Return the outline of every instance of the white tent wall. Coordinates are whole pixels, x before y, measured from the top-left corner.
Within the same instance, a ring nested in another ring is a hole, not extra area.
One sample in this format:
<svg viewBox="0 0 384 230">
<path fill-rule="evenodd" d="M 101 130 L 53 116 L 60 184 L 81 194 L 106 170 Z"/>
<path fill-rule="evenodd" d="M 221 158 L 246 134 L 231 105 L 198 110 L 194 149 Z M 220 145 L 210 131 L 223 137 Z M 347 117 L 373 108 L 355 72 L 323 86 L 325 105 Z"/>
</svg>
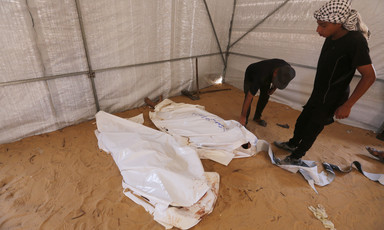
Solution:
<svg viewBox="0 0 384 230">
<path fill-rule="evenodd" d="M 270 58 L 281 58 L 292 64 L 296 71 L 296 77 L 284 91 L 277 90 L 271 99 L 301 110 L 311 93 L 316 71 L 317 62 L 324 39 L 316 33 L 317 22 L 313 17 L 313 12 L 328 1 L 326 0 L 280 0 L 276 1 L 264 0 L 237 0 L 231 36 L 231 47 L 225 81 L 230 84 L 242 89 L 245 69 L 251 63 Z M 377 73 L 377 80 L 365 95 L 356 104 L 353 108 L 350 117 L 339 122 L 367 129 L 377 131 L 384 121 L 384 28 L 382 24 L 384 20 L 384 0 L 352 0 L 352 8 L 357 9 L 372 33 L 369 43 L 371 57 Z M 352 80 L 351 92 L 361 77 L 357 76 Z M 242 38 L 241 38 L 247 31 L 251 31 Z"/>
<path fill-rule="evenodd" d="M 224 73 L 226 82 L 242 89 L 245 68 L 251 63 L 268 58 L 282 58 L 291 63 L 297 71 L 297 76 L 286 90 L 276 92 L 271 99 L 298 109 L 307 101 L 312 89 L 317 61 L 324 38 L 317 35 L 313 12 L 326 2 L 325 0 L 198 0 L 185 1 L 179 0 L 150 1 L 146 0 L 101 0 L 97 1 L 85 0 L 1 0 L 0 5 L 0 40 L 2 44 L 0 55 L 0 144 L 17 140 L 24 137 L 52 131 L 93 118 L 98 109 L 113 113 L 143 105 L 143 98 L 148 97 L 153 99 L 161 94 L 165 97 L 179 95 L 182 89 L 195 90 L 196 58 L 198 58 L 198 71 L 200 88 L 210 85 Z M 354 0 L 352 4 L 361 14 L 372 32 L 369 42 L 372 58 L 377 72 L 378 80 L 361 100 L 354 107 L 350 117 L 342 122 L 377 131 L 383 121 L 384 103 L 384 40 L 384 27 L 380 24 L 384 19 L 384 2 L 380 0 Z M 227 51 L 229 55 L 228 61 L 222 53 Z M 360 78 L 356 77 L 352 83 L 353 87 Z"/>
<path fill-rule="evenodd" d="M 147 96 L 153 99 L 161 94 L 166 97 L 177 95 L 185 88 L 192 89 L 195 85 L 195 59 L 189 58 L 172 62 L 160 62 L 164 60 L 171 60 L 179 58 L 190 57 L 220 52 L 203 1 L 158 1 L 154 4 L 149 1 L 138 1 L 103 1 L 96 3 L 89 1 L 81 1 L 82 5 L 85 32 L 89 46 L 91 63 L 94 69 L 106 69 L 109 71 L 96 71 L 97 76 L 96 80 L 97 92 L 99 96 L 100 109 L 111 112 L 115 112 L 143 105 L 143 99 Z M 223 63 L 220 59 L 220 55 L 209 57 L 201 57 L 198 61 L 209 65 L 200 65 L 199 72 L 201 79 L 200 86 L 204 87 L 212 83 L 206 80 L 213 76 L 220 75 L 223 68 Z M 225 27 L 221 30 L 221 37 L 228 37 L 224 32 L 228 31 Z M 108 69 L 119 66 L 131 66 L 130 68 Z M 134 64 L 150 63 L 151 65 L 134 66 Z M 103 23 L 99 22 L 104 19 Z"/>
<path fill-rule="evenodd" d="M 9 82 L 71 72 L 80 72 L 87 69 L 86 62 L 82 50 L 82 44 L 78 27 L 73 18 L 66 12 L 74 5 L 62 4 L 58 1 L 56 5 L 48 3 L 44 8 L 38 10 L 39 2 L 25 1 L 0 1 L 0 26 L 1 30 L 0 40 L 2 45 L 0 55 L 0 82 Z M 92 93 L 88 79 L 83 73 L 64 79 L 57 79 L 13 85 L 1 86 L 0 93 L 0 117 L 0 143 L 8 142 L 22 137 L 50 131 L 69 125 L 85 117 L 92 116 L 95 112 Z M 59 21 L 56 16 L 59 12 L 66 20 Z M 41 17 L 32 17 L 38 13 Z M 59 11 L 57 7 L 63 7 Z"/>
<path fill-rule="evenodd" d="M 224 67 L 224 58 L 219 51 L 227 46 L 229 26 L 233 1 L 207 1 L 199 0 L 189 1 L 167 0 L 162 1 L 136 0 L 129 1 L 117 0 L 102 0 L 98 1 L 84 0 L 1 0 L 0 5 L 0 40 L 1 44 L 0 61 L 0 144 L 17 140 L 29 136 L 52 131 L 93 118 L 98 109 L 110 112 L 117 112 L 143 105 L 145 97 L 155 98 L 161 94 L 166 97 L 179 95 L 182 89 L 195 89 L 195 58 L 198 58 L 198 71 L 200 87 L 206 87 L 222 74 Z M 94 72 L 94 78 L 88 77 L 90 72 Z M 214 31 L 210 19 L 216 24 Z M 208 15 L 207 9 L 212 10 Z M 222 43 L 219 48 L 218 41 Z"/>
</svg>

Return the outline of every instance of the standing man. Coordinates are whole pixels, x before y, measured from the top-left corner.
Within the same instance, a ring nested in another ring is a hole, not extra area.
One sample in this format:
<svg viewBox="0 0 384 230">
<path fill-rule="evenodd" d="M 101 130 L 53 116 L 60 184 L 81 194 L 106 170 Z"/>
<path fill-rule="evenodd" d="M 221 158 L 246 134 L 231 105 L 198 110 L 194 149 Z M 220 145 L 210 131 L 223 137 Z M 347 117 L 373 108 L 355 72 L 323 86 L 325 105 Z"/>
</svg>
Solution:
<svg viewBox="0 0 384 230">
<path fill-rule="evenodd" d="M 287 142 L 274 142 L 275 146 L 293 152 L 280 163 L 285 164 L 303 165 L 301 159 L 311 147 L 314 142 L 323 129 L 325 125 L 332 124 L 334 115 L 337 119 L 343 119 L 348 117 L 352 107 L 374 82 L 376 78 L 375 71 L 370 58 L 367 40 L 370 34 L 369 30 L 361 20 L 360 16 L 357 11 L 351 8 L 351 2 L 348 0 L 331 0 L 314 13 L 318 26 L 316 31 L 321 36 L 326 38 L 319 57 L 313 91 L 296 122 L 294 133 L 293 137 Z M 357 68 L 362 77 L 353 92 L 349 97 L 349 85 Z"/>
<path fill-rule="evenodd" d="M 256 94 L 260 88 L 260 94 L 255 114 L 253 120 L 257 122 L 260 125 L 265 127 L 268 124 L 260 118 L 265 107 L 268 102 L 270 95 L 272 95 L 277 88 L 282 89 L 286 88 L 288 84 L 295 76 L 295 70 L 285 61 L 281 59 L 270 59 L 254 63 L 249 65 L 246 70 L 245 74 L 244 83 L 244 90 L 245 96 L 239 121 L 244 126 L 248 123 L 248 119 L 251 109 L 251 105 L 253 98 Z"/>
</svg>

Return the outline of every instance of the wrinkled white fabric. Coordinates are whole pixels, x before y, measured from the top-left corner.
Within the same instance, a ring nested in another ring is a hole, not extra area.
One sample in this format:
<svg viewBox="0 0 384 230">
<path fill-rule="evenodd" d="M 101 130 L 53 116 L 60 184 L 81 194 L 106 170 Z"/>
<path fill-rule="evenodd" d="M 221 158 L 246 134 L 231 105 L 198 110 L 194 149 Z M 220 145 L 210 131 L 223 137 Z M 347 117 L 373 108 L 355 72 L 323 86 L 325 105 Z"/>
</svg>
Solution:
<svg viewBox="0 0 384 230">
<path fill-rule="evenodd" d="M 342 172 L 347 173 L 352 171 L 352 165 L 355 165 L 358 170 L 365 176 L 371 180 L 376 181 L 383 185 L 384 185 L 384 174 L 376 174 L 370 173 L 363 171 L 359 162 L 355 161 L 352 163 L 350 167 L 346 170 L 341 169 L 339 166 L 334 165 L 324 162 L 323 165 L 326 171 L 318 172 L 316 161 L 302 160 L 308 167 L 303 166 L 291 165 L 282 165 L 279 163 L 281 160 L 275 156 L 271 148 L 269 143 L 264 140 L 259 140 L 256 147 L 258 152 L 263 151 L 267 152 L 271 160 L 271 163 L 276 165 L 281 168 L 294 173 L 300 172 L 315 192 L 318 193 L 314 185 L 325 186 L 329 184 L 334 180 L 336 176 L 333 170 L 337 170 Z"/>
<path fill-rule="evenodd" d="M 238 122 L 233 120 L 225 120 L 217 116 L 206 111 L 203 106 L 181 103 L 176 103 L 167 99 L 156 105 L 154 112 L 149 113 L 150 118 L 157 128 L 172 135 L 180 142 L 186 143 L 197 150 L 201 158 L 207 158 L 226 165 L 234 158 L 249 157 L 256 154 L 255 147 L 257 141 L 257 137 Z M 241 146 L 249 142 L 251 147 L 246 149 Z"/>
<path fill-rule="evenodd" d="M 263 151 L 267 152 L 271 160 L 271 163 L 276 165 L 283 169 L 284 169 L 293 173 L 295 173 L 300 172 L 315 192 L 318 193 L 314 185 L 324 186 L 329 184 L 334 180 L 335 176 L 334 174 L 328 174 L 324 172 L 318 173 L 317 166 L 315 162 L 313 161 L 303 160 L 303 161 L 308 167 L 292 165 L 281 165 L 277 162 L 280 162 L 280 159 L 276 157 L 275 156 L 271 148 L 269 143 L 264 140 L 259 140 L 257 144 L 257 151 Z"/>
<path fill-rule="evenodd" d="M 186 229 L 198 223 L 201 217 L 192 211 L 197 211 L 190 208 L 200 204 L 199 208 L 205 210 L 198 212 L 206 214 L 212 211 L 215 200 L 216 201 L 218 189 L 218 174 L 208 175 L 204 171 L 200 160 L 195 150 L 190 147 L 180 145 L 171 135 L 149 128 L 126 119 L 121 118 L 101 111 L 96 114 L 97 131 L 95 131 L 98 141 L 99 147 L 105 151 L 111 154 L 123 177 L 123 183 L 124 193 L 135 202 L 141 205 L 154 216 L 157 221 L 168 228 L 175 226 Z M 189 207 L 185 211 L 181 213 L 169 210 L 171 206 L 184 207 Z M 201 201 L 202 197 L 210 197 L 205 199 L 203 203 Z M 175 221 L 176 215 L 178 216 L 178 221 Z"/>
</svg>

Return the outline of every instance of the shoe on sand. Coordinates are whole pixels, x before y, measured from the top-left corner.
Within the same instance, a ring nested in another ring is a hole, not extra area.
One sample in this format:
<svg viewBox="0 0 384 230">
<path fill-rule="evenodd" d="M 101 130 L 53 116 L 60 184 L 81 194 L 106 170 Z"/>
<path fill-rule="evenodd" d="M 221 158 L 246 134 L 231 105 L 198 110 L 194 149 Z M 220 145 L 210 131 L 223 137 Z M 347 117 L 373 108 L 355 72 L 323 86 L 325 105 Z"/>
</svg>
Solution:
<svg viewBox="0 0 384 230">
<path fill-rule="evenodd" d="M 290 147 L 289 142 L 279 142 L 275 141 L 273 142 L 275 146 L 280 148 L 291 152 L 295 150 L 297 148 L 293 146 L 291 146 Z"/>
<path fill-rule="evenodd" d="M 307 167 L 309 166 L 300 159 L 302 158 L 294 158 L 290 156 L 287 156 L 286 158 L 281 161 L 280 162 L 281 165 L 289 165 L 302 166 Z"/>
<path fill-rule="evenodd" d="M 377 158 L 378 158 L 378 160 L 384 163 L 384 151 L 381 151 L 371 147 L 366 146 L 367 151 L 373 156 Z"/>
<path fill-rule="evenodd" d="M 375 137 L 378 139 L 384 141 L 384 133 L 383 132 L 379 134 Z"/>
<path fill-rule="evenodd" d="M 267 126 L 267 122 L 265 120 L 259 119 L 253 119 L 255 122 L 261 126 L 266 127 Z"/>
</svg>

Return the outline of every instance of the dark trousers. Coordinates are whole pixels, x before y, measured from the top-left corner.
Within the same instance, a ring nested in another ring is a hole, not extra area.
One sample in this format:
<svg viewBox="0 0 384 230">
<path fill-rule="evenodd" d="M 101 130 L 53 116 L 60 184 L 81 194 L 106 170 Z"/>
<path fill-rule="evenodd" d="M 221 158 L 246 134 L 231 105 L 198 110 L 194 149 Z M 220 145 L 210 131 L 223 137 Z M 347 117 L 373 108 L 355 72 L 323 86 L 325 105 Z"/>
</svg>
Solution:
<svg viewBox="0 0 384 230">
<path fill-rule="evenodd" d="M 335 109 L 333 108 L 321 105 L 320 106 L 310 105 L 306 105 L 297 120 L 295 125 L 294 136 L 289 141 L 289 145 L 293 146 L 297 146 L 296 150 L 292 152 L 292 157 L 296 158 L 300 158 L 304 156 L 307 151 L 311 148 L 317 137 L 322 131 L 325 125 L 331 124 L 333 121 L 333 117 Z"/>
<path fill-rule="evenodd" d="M 262 114 L 262 113 L 268 102 L 270 96 L 268 94 L 268 90 L 262 89 L 260 89 L 260 93 L 256 108 L 256 110 L 254 115 L 253 120 L 257 120 L 261 118 Z M 250 116 L 252 101 L 251 104 L 248 109 L 246 116 L 246 123 L 248 123 L 248 120 L 249 114 Z M 245 97 L 248 93 L 248 91 L 245 91 Z"/>
</svg>

